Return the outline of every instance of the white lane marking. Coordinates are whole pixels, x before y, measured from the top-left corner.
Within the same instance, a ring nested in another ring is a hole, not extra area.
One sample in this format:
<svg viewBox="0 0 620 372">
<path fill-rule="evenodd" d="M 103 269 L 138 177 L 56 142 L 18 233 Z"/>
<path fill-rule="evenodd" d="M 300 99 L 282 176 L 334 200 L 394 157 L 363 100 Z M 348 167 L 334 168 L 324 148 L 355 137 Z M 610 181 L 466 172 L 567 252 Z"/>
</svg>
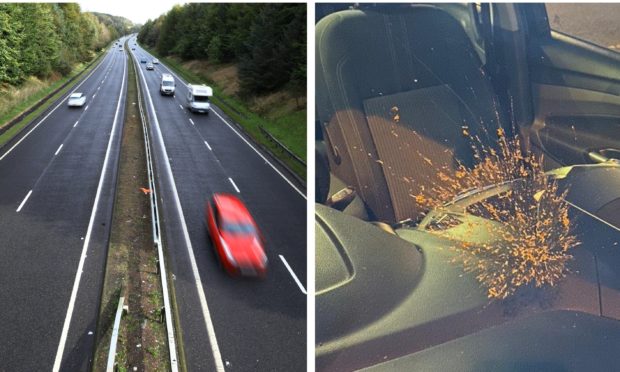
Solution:
<svg viewBox="0 0 620 372">
<path fill-rule="evenodd" d="M 192 125 L 196 125 L 195 124 L 191 118 L 189 120 Z"/>
<path fill-rule="evenodd" d="M 298 278 L 289 265 L 285 258 L 281 255 L 279 255 L 279 257 L 291 275 L 301 291 L 304 295 L 307 295 L 307 292 Z"/>
<path fill-rule="evenodd" d="M 215 364 L 216 371 L 220 372 L 224 372 L 225 370 L 211 317 L 202 283 L 196 262 L 183 211 L 169 161 L 165 145 L 151 95 L 149 90 L 145 89 L 148 99 L 149 105 L 153 114 L 153 123 L 155 127 L 155 133 L 162 149 L 162 155 L 165 160 L 164 167 L 171 184 L 173 199 L 181 225 L 186 247 L 190 261 L 193 276 L 203 314 L 204 319 Z M 138 69 L 143 82 L 144 86 L 148 87 L 144 74 L 142 69 Z"/>
<path fill-rule="evenodd" d="M 68 99 L 69 95 L 69 94 L 63 99 L 44 117 L 29 131 L 5 153 L 0 157 L 0 161 L 2 160 L 10 153 L 24 140 L 57 109 L 61 105 Z M 72 92 L 76 91 L 77 89 L 89 79 L 91 75 L 103 65 L 103 59 L 98 66 L 92 70 L 90 74 L 79 84 L 72 89 Z"/>
<path fill-rule="evenodd" d="M 204 142 L 208 149 L 212 151 L 212 148 L 211 147 L 206 140 Z"/>
<path fill-rule="evenodd" d="M 58 155 L 58 154 L 61 150 L 63 146 L 63 144 L 61 144 L 55 153 L 54 156 Z"/>
<path fill-rule="evenodd" d="M 180 109 L 183 110 L 183 106 L 179 104 Z"/>
<path fill-rule="evenodd" d="M 94 99 L 96 97 L 97 93 L 94 93 L 92 98 Z"/>
<path fill-rule="evenodd" d="M 106 171 L 112 148 L 112 143 L 115 137 L 114 135 L 111 135 L 108 143 L 101 174 L 86 234 L 74 282 L 60 339 L 53 367 L 53 372 L 58 372 L 60 369 L 72 316 L 79 287 L 81 277 L 88 248 L 96 214 L 98 209 L 99 199 L 103 188 L 104 180 L 106 177 Z M 125 63 L 123 71 L 123 78 L 113 123 L 113 134 L 117 124 L 124 90 L 126 71 L 127 67 Z"/>
<path fill-rule="evenodd" d="M 305 199 L 307 199 L 305 194 L 301 191 L 283 174 L 262 154 L 247 140 L 229 123 L 220 115 L 214 110 L 210 110 L 214 113 L 234 132 L 256 153 L 275 171 L 294 189 L 297 193 Z"/>
<path fill-rule="evenodd" d="M 30 190 L 25 197 L 18 207 L 16 211 L 17 212 L 19 213 L 27 201 L 30 196 L 32 192 L 32 190 Z"/>
<path fill-rule="evenodd" d="M 88 110 L 89 106 L 88 104 L 85 108 L 85 111 Z"/>
<path fill-rule="evenodd" d="M 74 125 L 72 126 L 75 127 L 78 125 L 79 121 L 80 120 L 76 121 Z"/>
<path fill-rule="evenodd" d="M 282 173 L 262 154 L 248 141 L 229 123 L 220 115 L 214 110 L 209 110 L 214 113 L 240 138 L 255 152 L 277 173 L 300 195 L 305 199 L 307 199 L 306 195 L 301 191 Z M 173 75 L 186 87 L 188 86 L 180 77 L 166 66 L 164 66 L 166 70 Z"/>
<path fill-rule="evenodd" d="M 601 222 L 617 231 L 620 231 L 620 227 L 614 225 L 603 219 L 602 219 L 594 214 L 591 213 L 572 203 L 565 200 L 565 202 L 582 212 L 587 215 Z"/>
<path fill-rule="evenodd" d="M 235 189 L 237 193 L 240 193 L 240 190 L 239 189 L 235 183 L 232 178 L 228 177 L 229 180 L 232 185 Z"/>
</svg>

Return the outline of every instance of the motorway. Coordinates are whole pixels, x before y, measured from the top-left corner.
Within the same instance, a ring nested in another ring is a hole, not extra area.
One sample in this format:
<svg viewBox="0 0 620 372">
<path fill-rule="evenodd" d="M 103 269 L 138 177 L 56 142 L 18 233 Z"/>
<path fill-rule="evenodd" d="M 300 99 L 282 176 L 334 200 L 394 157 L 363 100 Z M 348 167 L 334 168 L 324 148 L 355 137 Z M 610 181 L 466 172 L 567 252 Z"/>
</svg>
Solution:
<svg viewBox="0 0 620 372">
<path fill-rule="evenodd" d="M 156 65 L 155 71 L 145 71 L 143 64 L 138 64 L 150 125 L 166 248 L 179 317 L 184 359 L 189 371 L 236 370 L 304 370 L 306 365 L 306 200 L 303 189 L 271 157 L 260 150 L 215 106 L 209 115 L 191 115 L 181 104 L 187 87 L 177 78 L 176 97 L 161 97 L 158 92 L 161 73 L 168 70 L 162 65 Z M 65 94 L 19 135 L 0 149 L 0 335 L 0 371 L 25 371 L 52 370 L 88 371 L 91 366 L 110 229 L 126 96 L 128 58 L 114 46 L 73 90 L 87 94 L 84 108 L 69 109 Z M 203 208 L 205 200 L 214 192 L 236 193 L 245 201 L 265 236 L 270 268 L 265 281 L 246 280 L 228 277 L 218 266 L 204 224 Z M 138 46 L 135 56 L 148 56 Z"/>
<path fill-rule="evenodd" d="M 187 93 L 185 82 L 175 75 L 177 94 L 173 97 L 159 95 L 161 73 L 173 73 L 161 64 L 155 64 L 155 71 L 147 71 L 144 64 L 139 63 L 141 58 L 154 59 L 135 43 L 135 38 L 129 42 L 139 70 L 138 78 L 143 87 L 157 177 L 166 247 L 179 316 L 184 358 L 189 371 L 235 370 L 285 371 L 306 370 L 306 199 L 303 189 L 270 157 L 244 136 L 234 123 L 218 108 L 212 105 L 212 111 L 207 115 L 192 114 L 184 107 L 184 98 Z M 247 205 L 265 237 L 270 267 L 265 281 L 231 278 L 218 266 L 204 223 L 204 202 L 215 192 L 226 192 L 238 195 Z"/>
<path fill-rule="evenodd" d="M 127 55 L 112 47 L 96 67 L 75 87 L 75 91 L 86 93 L 87 99 L 84 108 L 69 109 L 66 104 L 67 94 L 51 106 L 43 116 L 0 150 L 0 308 L 0 371 L 88 370 L 93 356 L 96 325 L 109 235 L 121 133 L 124 115 L 127 67 Z"/>
</svg>

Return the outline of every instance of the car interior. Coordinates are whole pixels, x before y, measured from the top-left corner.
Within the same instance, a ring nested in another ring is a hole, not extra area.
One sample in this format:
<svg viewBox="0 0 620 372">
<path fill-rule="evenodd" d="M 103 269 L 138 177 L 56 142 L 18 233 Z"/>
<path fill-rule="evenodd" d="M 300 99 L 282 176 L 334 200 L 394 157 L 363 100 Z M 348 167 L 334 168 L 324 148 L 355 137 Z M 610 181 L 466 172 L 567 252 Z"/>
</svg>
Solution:
<svg viewBox="0 0 620 372">
<path fill-rule="evenodd" d="M 545 4 L 329 4 L 316 4 L 316 224 L 316 370 L 417 370 L 466 371 L 543 370 L 548 371 L 613 370 L 620 361 L 620 238 L 620 53 L 550 28 Z M 506 300 L 490 300 L 474 275 L 453 263 L 454 253 L 450 248 L 455 237 L 452 225 L 429 234 L 428 209 L 414 198 L 440 181 L 442 172 L 455 173 L 460 165 L 471 169 L 479 159 L 472 147 L 498 149 L 498 133 L 519 137 L 522 151 L 542 156 L 544 169 L 558 174 L 558 182 L 564 187 L 580 245 L 576 247 L 565 278 L 554 287 L 524 288 Z"/>
</svg>

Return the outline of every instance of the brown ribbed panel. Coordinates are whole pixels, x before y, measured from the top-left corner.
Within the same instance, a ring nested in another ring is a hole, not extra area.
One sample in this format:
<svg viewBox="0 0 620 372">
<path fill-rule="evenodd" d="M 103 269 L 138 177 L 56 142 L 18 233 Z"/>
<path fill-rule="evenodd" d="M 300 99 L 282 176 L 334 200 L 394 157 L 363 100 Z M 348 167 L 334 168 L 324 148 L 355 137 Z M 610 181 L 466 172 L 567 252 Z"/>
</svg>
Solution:
<svg viewBox="0 0 620 372">
<path fill-rule="evenodd" d="M 442 169 L 449 174 L 456 166 L 454 154 L 462 154 L 461 161 L 468 156 L 468 142 L 462 135 L 463 120 L 460 105 L 455 95 L 447 85 L 442 85 L 364 100 L 364 105 L 368 123 L 377 150 L 378 158 L 374 160 L 382 166 L 390 193 L 396 219 L 418 218 L 424 210 L 416 204 L 414 197 L 425 190 L 429 190 L 434 183 L 439 183 L 438 170 Z"/>
</svg>

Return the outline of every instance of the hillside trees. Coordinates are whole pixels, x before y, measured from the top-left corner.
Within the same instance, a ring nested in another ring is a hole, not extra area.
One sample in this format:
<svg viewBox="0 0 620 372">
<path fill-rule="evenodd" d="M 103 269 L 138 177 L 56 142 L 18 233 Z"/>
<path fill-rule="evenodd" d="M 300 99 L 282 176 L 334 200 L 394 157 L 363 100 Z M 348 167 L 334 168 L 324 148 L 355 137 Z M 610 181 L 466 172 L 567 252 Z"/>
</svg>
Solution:
<svg viewBox="0 0 620 372">
<path fill-rule="evenodd" d="M 74 65 L 91 59 L 96 51 L 102 48 L 115 38 L 118 31 L 112 31 L 94 14 L 81 12 L 79 5 L 72 3 L 0 3 L 0 84 L 20 85 L 28 76 L 35 76 L 39 78 L 46 78 L 56 73 L 67 76 L 72 70 Z"/>
<path fill-rule="evenodd" d="M 146 23 L 139 32 L 138 40 L 147 46 L 156 48 L 158 53 L 165 56 L 174 55 L 185 60 L 201 59 L 216 63 L 236 63 L 239 68 L 239 78 L 242 95 L 258 95 L 284 88 L 300 96 L 305 95 L 306 77 L 306 4 L 270 4 L 248 3 L 216 4 L 190 3 L 172 8 L 168 13 Z"/>
</svg>

